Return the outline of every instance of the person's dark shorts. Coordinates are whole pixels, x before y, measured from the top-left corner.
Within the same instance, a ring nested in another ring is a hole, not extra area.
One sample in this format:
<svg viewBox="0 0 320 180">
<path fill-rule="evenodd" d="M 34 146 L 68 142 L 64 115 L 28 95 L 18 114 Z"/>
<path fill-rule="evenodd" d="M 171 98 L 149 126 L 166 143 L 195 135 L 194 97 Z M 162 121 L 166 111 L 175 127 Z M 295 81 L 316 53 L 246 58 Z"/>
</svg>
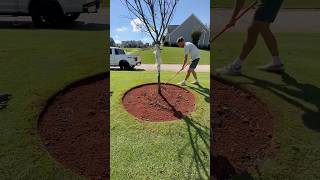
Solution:
<svg viewBox="0 0 320 180">
<path fill-rule="evenodd" d="M 189 69 L 196 69 L 197 66 L 199 62 L 200 58 L 197 59 L 193 60 L 192 59 L 191 65 L 190 63 Z"/>
<path fill-rule="evenodd" d="M 259 21 L 267 22 L 271 23 L 274 22 L 275 19 L 280 9 L 283 2 L 283 0 L 258 0 L 258 6 L 254 16 L 254 20 Z"/>
</svg>

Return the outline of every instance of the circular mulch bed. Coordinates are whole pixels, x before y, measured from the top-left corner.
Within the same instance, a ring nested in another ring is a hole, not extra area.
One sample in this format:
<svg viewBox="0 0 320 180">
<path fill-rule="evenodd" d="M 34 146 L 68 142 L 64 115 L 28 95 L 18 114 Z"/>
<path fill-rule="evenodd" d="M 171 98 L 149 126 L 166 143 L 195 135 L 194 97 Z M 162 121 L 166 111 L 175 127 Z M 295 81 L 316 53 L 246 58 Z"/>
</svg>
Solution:
<svg viewBox="0 0 320 180">
<path fill-rule="evenodd" d="M 212 167 L 214 179 L 228 179 L 233 176 L 247 174 L 248 171 L 257 169 L 257 164 L 267 156 L 265 155 L 271 155 L 272 137 L 272 132 L 273 128 L 272 121 L 272 117 L 265 104 L 260 101 L 251 93 L 245 91 L 233 85 L 227 83 L 220 80 L 215 79 L 211 81 L 211 87 L 213 87 L 213 95 L 211 98 L 211 105 L 212 117 L 211 126 L 213 134 L 212 150 L 213 160 Z"/>
<path fill-rule="evenodd" d="M 44 144 L 50 153 L 55 159 L 66 167 L 83 176 L 93 179 L 107 179 L 109 172 L 109 150 L 108 146 L 109 142 L 109 135 L 107 118 L 109 115 L 109 101 L 107 100 L 108 92 L 109 79 L 107 75 L 101 75 L 81 81 L 70 86 L 50 99 L 39 120 L 39 133 Z M 272 117 L 264 103 L 263 103 L 252 94 L 220 80 L 215 79 L 211 80 L 213 92 L 211 98 L 211 126 L 214 137 L 211 145 L 212 149 L 212 174 L 215 179 L 228 179 L 233 176 L 239 175 L 247 172 L 257 167 L 259 160 L 263 160 L 266 156 L 272 153 Z M 157 89 L 155 84 L 148 84 L 136 87 L 128 91 L 123 98 L 123 104 L 126 108 L 129 107 L 128 111 L 140 119 L 158 121 L 178 119 L 186 115 L 195 109 L 195 97 L 191 92 L 183 88 L 173 85 L 162 85 L 162 96 L 157 95 Z M 144 112 L 135 114 L 137 109 L 145 110 Z M 163 115 L 158 116 L 159 112 Z"/>
<path fill-rule="evenodd" d="M 158 93 L 158 85 L 154 83 L 150 84 L 146 84 L 135 87 L 126 92 L 123 97 L 122 100 L 123 105 L 128 112 L 139 119 L 149 121 L 166 121 L 180 119 L 195 110 L 195 97 L 191 92 L 184 88 L 171 84 L 161 84 L 161 94 Z"/>
<path fill-rule="evenodd" d="M 109 115 L 109 102 L 106 97 L 110 95 L 107 93 L 109 77 L 105 74 L 83 80 L 68 87 L 49 100 L 48 104 L 39 119 L 38 130 L 44 145 L 53 157 L 60 163 L 78 174 L 91 179 L 107 179 L 109 172 L 109 160 L 108 156 L 109 150 L 108 146 L 109 136 L 107 118 Z"/>
</svg>

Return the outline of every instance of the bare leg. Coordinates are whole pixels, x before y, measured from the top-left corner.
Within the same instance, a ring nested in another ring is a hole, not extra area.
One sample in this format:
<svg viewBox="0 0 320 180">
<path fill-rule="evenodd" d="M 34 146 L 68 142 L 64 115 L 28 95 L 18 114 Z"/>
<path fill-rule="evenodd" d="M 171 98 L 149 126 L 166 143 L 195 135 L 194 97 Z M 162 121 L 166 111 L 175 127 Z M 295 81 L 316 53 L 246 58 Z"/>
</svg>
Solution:
<svg viewBox="0 0 320 180">
<path fill-rule="evenodd" d="M 190 68 L 187 72 L 187 74 L 185 78 L 185 80 L 186 82 L 189 77 L 191 72 Z"/>
<path fill-rule="evenodd" d="M 192 74 L 195 80 L 197 80 L 197 75 L 195 71 L 193 70 L 192 69 Z"/>
<path fill-rule="evenodd" d="M 263 27 L 262 24 L 264 22 L 254 21 L 250 26 L 247 31 L 247 35 L 246 40 L 243 45 L 242 48 L 239 58 L 242 60 L 245 60 L 255 46 L 256 44 L 257 39 L 262 27 Z"/>
<path fill-rule="evenodd" d="M 265 23 L 265 27 L 261 30 L 261 34 L 272 56 L 279 56 L 279 52 L 276 39 L 274 35 L 270 29 L 270 25 L 269 23 Z"/>
<path fill-rule="evenodd" d="M 280 60 L 279 55 L 276 39 L 270 29 L 270 23 L 261 21 L 254 21 L 250 26 L 247 31 L 247 34 L 246 39 L 242 47 L 240 55 L 237 59 L 235 59 L 231 66 L 227 66 L 217 70 L 219 74 L 233 75 L 237 75 L 241 74 L 241 67 L 243 63 L 255 46 L 259 35 L 261 33 L 268 48 L 273 57 L 273 62 L 272 64 L 268 64 L 265 66 L 260 67 L 259 69 L 269 71 L 276 72 L 280 72 L 284 70 L 283 65 Z"/>
</svg>

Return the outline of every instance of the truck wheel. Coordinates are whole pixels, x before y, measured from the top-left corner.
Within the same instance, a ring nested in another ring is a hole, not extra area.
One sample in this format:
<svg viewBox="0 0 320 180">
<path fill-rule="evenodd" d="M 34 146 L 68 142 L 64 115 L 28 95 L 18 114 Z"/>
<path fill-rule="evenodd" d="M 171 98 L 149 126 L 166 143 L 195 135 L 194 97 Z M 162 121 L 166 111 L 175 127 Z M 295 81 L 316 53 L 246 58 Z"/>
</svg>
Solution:
<svg viewBox="0 0 320 180">
<path fill-rule="evenodd" d="M 122 71 L 124 68 L 124 67 L 121 63 L 119 66 Z"/>
<path fill-rule="evenodd" d="M 121 70 L 129 70 L 130 68 L 130 66 L 128 62 L 126 61 L 120 61 L 119 65 Z"/>
<path fill-rule="evenodd" d="M 70 23 L 74 21 L 79 18 L 80 14 L 81 13 L 68 13 L 70 14 L 66 14 L 64 17 L 64 20 L 66 23 Z"/>
<path fill-rule="evenodd" d="M 128 62 L 125 62 L 124 66 L 125 70 L 131 70 L 131 67 Z"/>
<path fill-rule="evenodd" d="M 37 2 L 32 3 L 30 8 L 30 12 L 34 26 L 36 27 L 43 28 L 50 26 L 51 26 L 57 25 L 63 21 L 61 21 L 64 15 L 63 16 L 63 12 L 60 6 L 57 2 L 51 1 L 53 2 L 43 2 L 35 1 Z"/>
</svg>

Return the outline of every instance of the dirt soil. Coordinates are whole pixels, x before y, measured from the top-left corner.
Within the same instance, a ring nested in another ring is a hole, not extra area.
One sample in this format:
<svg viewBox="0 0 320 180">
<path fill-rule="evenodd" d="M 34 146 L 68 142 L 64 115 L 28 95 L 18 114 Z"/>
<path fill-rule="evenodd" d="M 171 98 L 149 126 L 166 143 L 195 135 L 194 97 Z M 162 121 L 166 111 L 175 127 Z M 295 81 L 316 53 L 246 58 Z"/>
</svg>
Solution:
<svg viewBox="0 0 320 180">
<path fill-rule="evenodd" d="M 141 120 L 152 121 L 167 121 L 180 119 L 195 110 L 195 97 L 191 92 L 184 88 L 175 85 L 169 84 L 161 84 L 161 94 L 158 93 L 158 84 L 145 84 L 131 89 L 124 94 L 122 101 L 125 108 L 129 113 Z"/>
<path fill-rule="evenodd" d="M 110 96 L 107 92 L 109 79 L 104 78 L 103 80 L 99 80 L 95 79 L 88 79 L 83 81 L 74 87 L 68 88 L 49 101 L 49 105 L 40 117 L 38 128 L 39 128 L 39 133 L 46 148 L 55 159 L 65 167 L 82 176 L 92 179 L 107 179 L 109 172 L 109 146 L 108 148 L 109 135 L 107 118 L 109 115 L 109 102 L 107 96 Z"/>
<path fill-rule="evenodd" d="M 228 179 L 232 177 L 240 175 L 246 177 L 251 175 L 247 171 L 258 170 L 257 164 L 267 156 L 271 155 L 272 138 L 273 130 L 272 116 L 268 110 L 265 104 L 260 101 L 251 93 L 244 91 L 239 88 L 224 82 L 219 81 L 215 80 L 211 80 L 211 86 L 213 89 L 213 95 L 211 98 L 211 126 L 213 134 L 213 141 L 211 145 L 212 151 L 212 163 L 211 170 L 213 175 L 212 179 Z"/>
</svg>

